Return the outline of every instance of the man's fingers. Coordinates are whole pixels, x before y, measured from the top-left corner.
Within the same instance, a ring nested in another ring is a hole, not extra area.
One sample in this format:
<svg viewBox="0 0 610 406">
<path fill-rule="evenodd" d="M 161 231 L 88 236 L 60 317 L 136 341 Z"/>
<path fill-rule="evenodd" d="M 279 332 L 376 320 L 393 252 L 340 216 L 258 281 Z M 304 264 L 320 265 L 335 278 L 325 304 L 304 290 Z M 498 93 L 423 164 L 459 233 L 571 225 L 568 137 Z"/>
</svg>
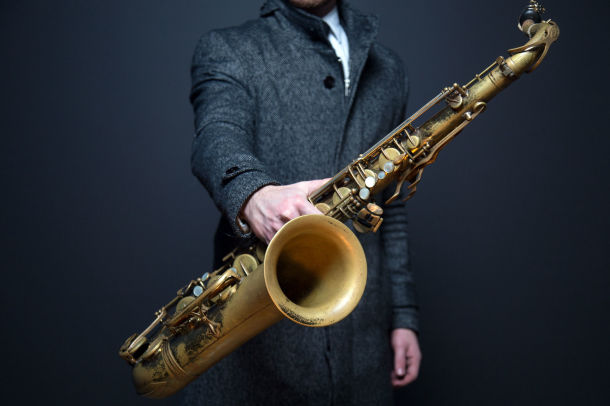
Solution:
<svg viewBox="0 0 610 406">
<path fill-rule="evenodd" d="M 415 341 L 409 348 L 407 352 L 407 362 L 408 368 L 407 374 L 410 378 L 409 382 L 413 381 L 418 377 L 422 356 L 417 341 Z"/>
<path fill-rule="evenodd" d="M 305 202 L 299 207 L 300 215 L 315 214 L 322 214 L 315 206 L 311 204 L 307 201 L 308 202 Z"/>
<path fill-rule="evenodd" d="M 412 366 L 407 367 L 407 372 L 406 374 L 402 380 L 402 385 L 406 385 L 412 382 L 417 378 L 418 374 L 417 369 Z"/>
<path fill-rule="evenodd" d="M 303 182 L 304 189 L 306 193 L 308 196 L 324 185 L 327 182 L 332 178 L 326 178 L 324 179 L 315 180 Z"/>
<path fill-rule="evenodd" d="M 407 384 L 406 379 L 407 379 L 405 375 L 405 377 L 398 377 L 395 373 L 395 371 L 392 371 L 391 376 L 391 380 L 392 386 L 397 387 L 401 387 L 406 385 Z"/>
<path fill-rule="evenodd" d="M 419 374 L 419 370 L 421 363 L 421 355 L 417 355 L 409 359 L 409 367 L 408 369 L 414 374 L 415 378 L 417 378 Z"/>
<path fill-rule="evenodd" d="M 264 223 L 257 223 L 255 227 L 251 227 L 253 232 L 262 242 L 263 240 L 267 245 L 283 225 L 285 222 L 278 219 L 269 219 Z"/>
<path fill-rule="evenodd" d="M 243 210 L 243 215 L 245 219 L 249 224 L 255 235 L 265 242 L 269 243 L 278 230 L 286 223 L 293 219 L 302 215 L 311 214 L 323 214 L 308 201 L 307 196 L 311 194 L 327 182 L 331 178 L 301 182 L 290 185 L 282 186 L 269 185 L 256 192 L 248 199 Z"/>
<path fill-rule="evenodd" d="M 419 369 L 421 360 L 421 357 L 417 356 L 408 356 L 407 363 L 407 370 L 405 375 L 403 379 L 401 379 L 399 385 L 401 386 L 406 385 L 412 382 L 417 379 L 419 373 Z"/>
<path fill-rule="evenodd" d="M 399 346 L 394 349 L 394 372 L 397 377 L 400 378 L 404 377 L 406 374 L 406 354 L 404 346 Z"/>
<path fill-rule="evenodd" d="M 409 329 L 398 328 L 392 331 L 391 340 L 392 347 L 394 351 L 394 368 L 391 374 L 391 381 L 393 386 L 397 387 L 404 386 L 414 381 L 417 377 L 419 373 L 419 368 L 421 360 L 421 353 L 415 332 Z"/>
<path fill-rule="evenodd" d="M 394 387 L 401 387 L 406 385 L 410 382 L 410 378 L 408 373 L 408 371 L 406 375 L 402 376 L 398 376 L 394 370 L 393 370 L 391 374 L 391 382 Z"/>
<path fill-rule="evenodd" d="M 392 375 L 391 377 L 393 387 L 400 387 L 405 386 L 416 380 L 418 375 L 418 369 L 412 365 L 408 365 L 406 368 L 406 373 L 402 376 L 397 375 L 396 370 L 392 371 Z"/>
<path fill-rule="evenodd" d="M 261 240 L 268 244 L 272 236 L 270 230 L 267 229 L 259 228 L 258 225 L 252 227 L 252 232 Z"/>
<path fill-rule="evenodd" d="M 276 231 L 280 229 L 283 224 L 297 217 L 302 214 L 299 209 L 298 209 L 294 206 L 292 206 L 278 214 L 280 215 L 279 216 L 280 224 L 279 223 Z"/>
<path fill-rule="evenodd" d="M 310 181 L 302 182 L 303 189 L 307 196 L 311 195 L 314 192 L 325 184 L 325 183 L 332 178 L 325 178 L 327 179 L 322 179 Z M 302 204 L 299 205 L 299 209 L 300 215 L 315 214 L 324 214 L 319 210 L 306 199 Z"/>
</svg>

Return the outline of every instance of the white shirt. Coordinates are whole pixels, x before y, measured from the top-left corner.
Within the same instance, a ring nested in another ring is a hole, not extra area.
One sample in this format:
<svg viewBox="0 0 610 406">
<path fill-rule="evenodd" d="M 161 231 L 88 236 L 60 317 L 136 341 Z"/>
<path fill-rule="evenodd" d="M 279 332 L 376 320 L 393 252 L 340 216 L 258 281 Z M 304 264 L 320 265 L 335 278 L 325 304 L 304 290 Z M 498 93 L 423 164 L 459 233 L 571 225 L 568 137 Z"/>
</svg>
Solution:
<svg viewBox="0 0 610 406">
<path fill-rule="evenodd" d="M 345 89 L 345 94 L 348 95 L 350 82 L 349 77 L 349 47 L 347 35 L 340 23 L 337 7 L 334 7 L 327 15 L 322 18 L 329 26 L 330 30 L 328 35 L 328 39 L 342 65 L 343 69 Z"/>
</svg>

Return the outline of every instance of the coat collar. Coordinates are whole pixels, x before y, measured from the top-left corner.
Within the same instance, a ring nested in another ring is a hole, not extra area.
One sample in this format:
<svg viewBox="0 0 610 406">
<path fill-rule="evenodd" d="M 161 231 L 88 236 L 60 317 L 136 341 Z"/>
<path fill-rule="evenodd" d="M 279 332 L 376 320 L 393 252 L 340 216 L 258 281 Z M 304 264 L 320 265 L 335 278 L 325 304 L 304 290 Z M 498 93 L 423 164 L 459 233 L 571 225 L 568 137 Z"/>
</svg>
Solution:
<svg viewBox="0 0 610 406">
<path fill-rule="evenodd" d="M 321 39 L 326 37 L 328 33 L 328 28 L 322 19 L 290 5 L 287 0 L 266 0 L 261 9 L 261 16 L 265 17 L 273 14 L 277 12 L 287 19 L 294 27 L 305 32 L 316 39 Z"/>
<path fill-rule="evenodd" d="M 278 12 L 297 28 L 306 32 L 316 39 L 324 39 L 328 36 L 329 28 L 327 24 L 320 18 L 295 7 L 290 4 L 288 0 L 266 0 L 262 6 L 260 13 L 262 17 L 266 17 Z M 359 43 L 364 42 L 370 45 L 377 35 L 378 22 L 375 16 L 364 15 L 355 9 L 345 0 L 338 0 L 338 5 L 341 22 L 349 38 L 351 48 L 351 42 Z"/>
<path fill-rule="evenodd" d="M 362 14 L 351 6 L 347 0 L 338 0 L 338 6 L 341 22 L 348 37 L 350 52 L 350 74 L 351 90 L 348 104 L 351 106 L 355 92 L 371 46 L 377 35 L 378 25 L 378 20 L 376 16 Z M 261 17 L 268 17 L 278 13 L 289 21 L 290 25 L 314 41 L 328 42 L 327 37 L 330 28 L 322 19 L 290 5 L 288 0 L 266 0 L 261 9 Z"/>
</svg>

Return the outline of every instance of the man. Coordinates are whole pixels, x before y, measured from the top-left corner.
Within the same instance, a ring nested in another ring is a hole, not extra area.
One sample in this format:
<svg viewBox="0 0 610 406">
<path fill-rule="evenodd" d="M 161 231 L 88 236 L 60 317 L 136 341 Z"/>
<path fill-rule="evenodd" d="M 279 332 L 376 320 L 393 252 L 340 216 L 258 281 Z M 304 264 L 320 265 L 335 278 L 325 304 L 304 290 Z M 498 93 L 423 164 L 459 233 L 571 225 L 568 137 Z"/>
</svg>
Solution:
<svg viewBox="0 0 610 406">
<path fill-rule="evenodd" d="M 192 159 L 193 171 L 207 189 L 223 214 L 215 239 L 216 262 L 246 237 L 242 224 L 247 224 L 257 237 L 268 242 L 284 223 L 300 215 L 321 213 L 306 200 L 308 195 L 404 119 L 407 95 L 404 70 L 398 56 L 375 42 L 377 20 L 356 11 L 343 0 L 267 0 L 262 7 L 260 18 L 237 27 L 213 31 L 201 37 L 193 58 L 191 99 L 195 113 L 195 135 Z M 393 400 L 392 386 L 404 386 L 417 377 L 421 355 L 417 339 L 417 313 L 413 277 L 408 268 L 406 216 L 403 202 L 385 207 L 384 222 L 379 232 L 359 236 L 367 255 L 368 279 L 364 296 L 352 314 L 338 324 L 323 328 L 307 328 L 285 320 L 266 330 L 216 365 L 187 389 L 186 404 L 234 404 L 347 405 L 391 404 Z"/>
</svg>

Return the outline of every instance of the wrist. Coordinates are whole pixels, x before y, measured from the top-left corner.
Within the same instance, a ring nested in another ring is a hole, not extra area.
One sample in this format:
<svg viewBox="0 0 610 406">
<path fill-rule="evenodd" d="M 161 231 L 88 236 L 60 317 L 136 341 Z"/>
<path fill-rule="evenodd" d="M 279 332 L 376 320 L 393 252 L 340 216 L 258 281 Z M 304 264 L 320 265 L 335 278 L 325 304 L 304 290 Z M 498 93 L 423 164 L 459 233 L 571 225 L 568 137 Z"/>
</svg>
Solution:
<svg viewBox="0 0 610 406">
<path fill-rule="evenodd" d="M 235 219 L 235 223 L 239 231 L 244 234 L 248 234 L 253 232 L 252 226 L 252 219 L 254 208 L 257 199 L 255 196 L 260 194 L 263 190 L 268 188 L 277 187 L 278 184 L 274 182 L 270 184 L 266 184 L 257 189 L 246 198 L 244 202 L 241 206 Z"/>
</svg>

